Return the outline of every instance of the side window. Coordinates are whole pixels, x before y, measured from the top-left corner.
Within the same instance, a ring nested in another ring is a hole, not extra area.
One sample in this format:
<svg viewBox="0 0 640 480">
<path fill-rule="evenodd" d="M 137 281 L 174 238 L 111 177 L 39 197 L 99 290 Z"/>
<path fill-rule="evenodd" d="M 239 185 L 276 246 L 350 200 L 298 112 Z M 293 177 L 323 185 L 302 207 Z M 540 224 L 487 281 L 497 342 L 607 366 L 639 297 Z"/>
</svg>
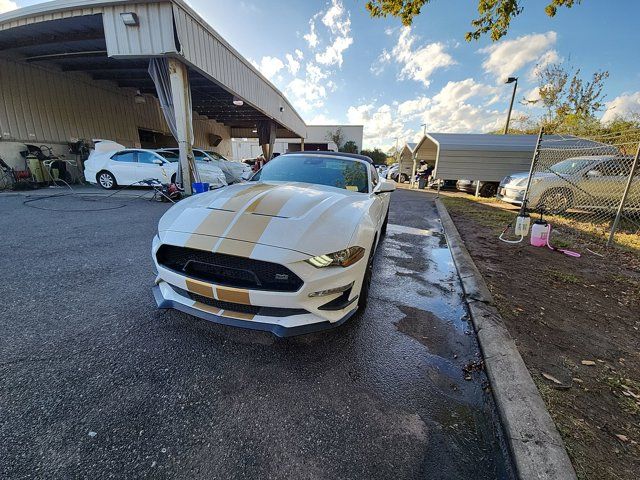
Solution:
<svg viewBox="0 0 640 480">
<path fill-rule="evenodd" d="M 138 157 L 138 161 L 139 163 L 148 164 L 153 164 L 155 160 L 159 159 L 153 153 L 149 152 L 146 152 L 141 151 L 137 152 Z"/>
<path fill-rule="evenodd" d="M 379 182 L 379 177 L 378 173 L 376 169 L 373 165 L 370 164 L 369 168 L 371 173 L 371 178 L 372 186 L 375 188 Z"/>
<path fill-rule="evenodd" d="M 209 159 L 202 151 L 194 150 L 193 153 L 196 160 L 197 161 L 209 161 Z"/>
<path fill-rule="evenodd" d="M 121 152 L 117 153 L 110 158 L 113 160 L 119 162 L 132 163 L 136 163 L 135 152 L 129 151 L 124 151 L 126 152 Z"/>
</svg>

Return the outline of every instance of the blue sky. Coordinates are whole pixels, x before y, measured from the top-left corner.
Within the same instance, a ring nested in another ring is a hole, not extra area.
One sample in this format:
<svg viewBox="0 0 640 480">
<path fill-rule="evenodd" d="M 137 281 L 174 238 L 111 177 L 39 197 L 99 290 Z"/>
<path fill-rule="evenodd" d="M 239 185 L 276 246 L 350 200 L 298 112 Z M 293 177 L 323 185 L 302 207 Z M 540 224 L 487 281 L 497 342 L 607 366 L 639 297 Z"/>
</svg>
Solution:
<svg viewBox="0 0 640 480">
<path fill-rule="evenodd" d="M 535 97 L 536 82 L 533 73 L 535 65 L 565 60 L 588 75 L 599 69 L 609 70 L 610 76 L 606 84 L 608 111 L 602 113 L 604 120 L 640 110 L 640 65 L 638 58 L 640 2 L 629 0 L 611 2 L 587 0 L 570 10 L 559 9 L 556 17 L 551 19 L 544 14 L 545 0 L 524 1 L 525 12 L 514 20 L 507 37 L 494 44 L 488 38 L 467 43 L 463 38 L 475 13 L 475 0 L 432 0 L 410 30 L 403 28 L 397 19 L 371 19 L 365 9 L 365 0 L 290 1 L 278 0 L 264 1 L 190 0 L 190 4 L 243 55 L 253 61 L 274 84 L 283 91 L 308 123 L 356 123 L 365 125 L 365 146 L 389 147 L 398 136 L 401 141 L 410 141 L 420 136 L 425 122 L 429 131 L 483 132 L 496 129 L 503 125 L 512 87 L 501 82 L 506 75 L 519 76 L 518 99 Z M 539 115 L 538 109 L 516 103 L 516 114 Z M 40 2 L 17 0 L 17 7 Z M 13 2 L 0 0 L 0 8 Z"/>
</svg>

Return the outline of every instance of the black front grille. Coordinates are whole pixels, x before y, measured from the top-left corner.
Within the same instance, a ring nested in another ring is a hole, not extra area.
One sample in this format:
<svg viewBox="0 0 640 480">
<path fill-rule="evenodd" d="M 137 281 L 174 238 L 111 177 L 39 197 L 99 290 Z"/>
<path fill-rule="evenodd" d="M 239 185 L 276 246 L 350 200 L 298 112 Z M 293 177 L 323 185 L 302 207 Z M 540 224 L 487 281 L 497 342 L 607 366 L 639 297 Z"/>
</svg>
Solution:
<svg viewBox="0 0 640 480">
<path fill-rule="evenodd" d="M 182 294 L 188 296 L 192 299 L 198 302 L 228 311 L 257 315 L 261 315 L 275 317 L 285 317 L 309 313 L 306 310 L 302 309 L 266 307 L 239 304 L 221 301 L 202 296 L 197 294 L 181 291 Z"/>
<path fill-rule="evenodd" d="M 303 284 L 302 280 L 287 268 L 279 264 L 247 258 L 170 245 L 162 245 L 157 253 L 157 260 L 159 264 L 167 268 L 190 277 L 213 283 L 218 285 L 259 290 L 294 292 L 300 289 Z"/>
</svg>

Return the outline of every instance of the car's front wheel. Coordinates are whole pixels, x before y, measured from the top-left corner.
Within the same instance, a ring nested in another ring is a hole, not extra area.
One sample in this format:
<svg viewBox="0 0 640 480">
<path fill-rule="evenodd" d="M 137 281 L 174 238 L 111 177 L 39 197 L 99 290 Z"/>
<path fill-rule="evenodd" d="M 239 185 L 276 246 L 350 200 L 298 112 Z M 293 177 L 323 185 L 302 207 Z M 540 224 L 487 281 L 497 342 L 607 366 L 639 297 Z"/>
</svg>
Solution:
<svg viewBox="0 0 640 480">
<path fill-rule="evenodd" d="M 553 214 L 560 214 L 572 207 L 573 199 L 571 192 L 565 189 L 555 188 L 557 189 L 550 189 L 542 195 L 539 205 L 541 207 L 548 213 Z"/>
<path fill-rule="evenodd" d="M 106 171 L 100 171 L 97 176 L 97 182 L 102 188 L 110 190 L 110 189 L 114 189 L 117 185 L 115 178 L 110 172 Z"/>
<path fill-rule="evenodd" d="M 408 177 L 407 175 L 403 173 L 404 174 L 400 174 L 399 179 L 400 180 L 399 183 L 406 183 L 408 181 Z"/>
</svg>

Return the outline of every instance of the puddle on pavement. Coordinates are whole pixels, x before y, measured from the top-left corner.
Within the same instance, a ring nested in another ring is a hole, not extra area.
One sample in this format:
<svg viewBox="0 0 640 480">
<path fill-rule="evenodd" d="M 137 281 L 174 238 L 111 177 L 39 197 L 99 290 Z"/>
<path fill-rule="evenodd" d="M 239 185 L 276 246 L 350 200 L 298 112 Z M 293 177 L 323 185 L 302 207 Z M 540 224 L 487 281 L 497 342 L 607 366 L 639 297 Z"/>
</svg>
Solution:
<svg viewBox="0 0 640 480">
<path fill-rule="evenodd" d="M 431 385 L 427 400 L 434 423 L 427 427 L 443 429 L 447 436 L 455 438 L 454 447 L 462 455 L 488 462 L 496 461 L 496 452 L 505 447 L 495 437 L 497 418 L 490 394 L 482 389 L 489 384 L 483 371 L 471 373 L 470 379 L 465 379 L 464 366 L 482 359 L 463 298 L 461 285 L 444 234 L 440 231 L 390 225 L 387 236 L 381 245 L 382 249 L 374 277 L 372 297 L 394 306 L 388 309 L 387 319 L 399 333 L 417 342 L 417 355 L 402 352 L 402 357 L 420 371 L 423 378 Z M 396 387 L 401 391 L 408 391 L 412 385 L 404 387 L 402 378 L 396 378 Z M 499 477 L 509 477 L 504 471 Z"/>
</svg>

